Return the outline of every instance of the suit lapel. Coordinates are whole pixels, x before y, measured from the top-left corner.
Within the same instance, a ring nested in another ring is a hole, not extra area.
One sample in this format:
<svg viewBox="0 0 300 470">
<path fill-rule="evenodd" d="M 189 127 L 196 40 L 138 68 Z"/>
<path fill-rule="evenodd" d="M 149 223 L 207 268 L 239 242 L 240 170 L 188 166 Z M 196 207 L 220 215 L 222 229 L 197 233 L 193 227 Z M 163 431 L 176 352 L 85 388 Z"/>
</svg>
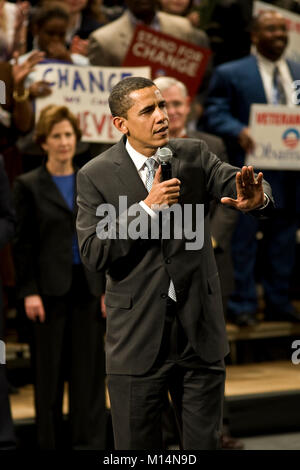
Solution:
<svg viewBox="0 0 300 470">
<path fill-rule="evenodd" d="M 116 177 L 118 178 L 121 185 L 119 195 L 127 195 L 128 199 L 128 206 L 145 199 L 148 194 L 147 190 L 133 162 L 125 148 L 126 138 L 123 137 L 117 145 L 116 145 L 113 159 L 116 166 Z M 166 147 L 170 148 L 173 154 L 172 163 L 172 177 L 179 177 L 180 163 L 175 151 L 169 143 Z"/>
<path fill-rule="evenodd" d="M 128 204 L 129 206 L 146 198 L 148 193 L 144 185 L 132 160 L 126 150 L 125 146 L 126 138 L 123 137 L 120 141 L 116 146 L 116 150 L 114 154 L 114 163 L 116 167 L 116 177 L 118 178 L 120 186 L 119 196 L 124 195 L 128 196 Z"/>
<path fill-rule="evenodd" d="M 111 46 L 115 49 L 117 55 L 121 61 L 125 57 L 130 44 L 133 37 L 134 32 L 134 28 L 132 26 L 128 11 L 125 11 L 119 20 L 119 27 L 117 33 L 118 36 Z"/>
<path fill-rule="evenodd" d="M 67 211 L 72 212 L 61 193 L 52 179 L 51 175 L 48 171 L 45 165 L 40 166 L 40 178 L 41 190 L 43 195 L 45 199 Z M 74 196 L 75 198 L 75 193 Z"/>
<path fill-rule="evenodd" d="M 178 38 L 178 39 L 187 41 L 190 39 L 189 35 L 192 29 L 189 25 L 191 23 L 187 22 L 185 23 L 184 21 L 180 22 L 180 32 L 176 32 L 178 28 L 177 27 L 178 23 L 174 21 L 171 15 L 167 15 L 163 12 L 157 12 L 157 17 L 159 21 L 160 27 L 161 32 L 165 34 L 173 36 Z"/>
<path fill-rule="evenodd" d="M 258 66 L 256 57 L 252 55 L 251 55 L 249 59 L 251 61 L 253 61 L 253 67 L 247 67 L 247 83 L 252 83 L 255 90 L 256 100 L 257 103 L 265 103 L 268 101 L 267 100 L 262 79 Z"/>
</svg>

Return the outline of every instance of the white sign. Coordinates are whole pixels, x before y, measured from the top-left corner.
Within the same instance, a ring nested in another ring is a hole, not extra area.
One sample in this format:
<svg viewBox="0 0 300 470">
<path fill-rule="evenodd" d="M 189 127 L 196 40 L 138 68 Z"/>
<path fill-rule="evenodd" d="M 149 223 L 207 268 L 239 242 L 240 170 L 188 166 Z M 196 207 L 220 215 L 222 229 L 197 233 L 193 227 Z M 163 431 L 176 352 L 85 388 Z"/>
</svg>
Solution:
<svg viewBox="0 0 300 470">
<path fill-rule="evenodd" d="M 258 169 L 289 170 L 300 170 L 300 111 L 299 107 L 291 107 L 283 105 L 269 105 L 255 104 L 251 106 L 250 121 L 250 126 L 251 134 L 255 142 L 255 149 L 253 154 L 247 156 L 246 164 L 251 165 Z"/>
<path fill-rule="evenodd" d="M 281 14 L 285 19 L 287 24 L 289 36 L 289 42 L 286 51 L 286 56 L 291 59 L 297 62 L 300 62 L 300 15 L 297 14 L 264 2 L 258 1 L 254 2 L 253 14 L 256 15 L 261 11 L 268 10 L 274 10 Z"/>
<path fill-rule="evenodd" d="M 66 64 L 48 63 L 35 66 L 35 80 L 45 80 L 50 82 L 52 91 L 51 95 L 36 100 L 36 119 L 38 119 L 41 110 L 46 106 L 50 104 L 63 105 L 68 106 L 73 113 L 78 116 L 80 127 L 82 131 L 82 141 L 89 142 L 95 142 L 112 143 L 117 142 L 120 138 L 120 134 L 113 125 L 111 115 L 108 104 L 108 97 L 113 86 L 126 77 L 135 76 L 142 76 L 150 79 L 151 73 L 150 67 L 111 67 L 79 66 L 71 64 Z"/>
</svg>

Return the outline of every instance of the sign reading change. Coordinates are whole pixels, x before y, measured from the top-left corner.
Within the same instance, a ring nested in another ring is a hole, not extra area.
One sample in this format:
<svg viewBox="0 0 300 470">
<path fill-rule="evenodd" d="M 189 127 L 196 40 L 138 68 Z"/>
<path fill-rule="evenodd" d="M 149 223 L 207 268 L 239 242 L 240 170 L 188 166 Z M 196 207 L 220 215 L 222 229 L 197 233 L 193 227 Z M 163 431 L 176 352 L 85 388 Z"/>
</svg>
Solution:
<svg viewBox="0 0 300 470">
<path fill-rule="evenodd" d="M 42 98 L 36 99 L 36 121 L 38 118 L 41 110 L 46 106 L 50 104 L 63 105 L 68 106 L 73 113 L 78 116 L 80 127 L 82 131 L 82 141 L 89 142 L 95 142 L 112 143 L 117 142 L 120 138 L 120 134 L 113 125 L 111 115 L 108 104 L 108 97 L 113 86 L 126 77 L 135 76 L 142 76 L 150 79 L 150 67 L 112 67 L 78 66 L 73 64 L 53 63 L 36 65 L 35 70 L 36 80 L 45 80 L 50 83 L 52 92 L 49 96 Z"/>
<path fill-rule="evenodd" d="M 251 135 L 255 142 L 255 148 L 254 153 L 247 156 L 246 164 L 251 165 L 258 169 L 289 170 L 300 170 L 300 112 L 299 107 L 291 107 L 283 105 L 275 105 L 277 106 L 267 105 L 255 104 L 251 106 L 250 121 L 250 125 Z"/>
</svg>

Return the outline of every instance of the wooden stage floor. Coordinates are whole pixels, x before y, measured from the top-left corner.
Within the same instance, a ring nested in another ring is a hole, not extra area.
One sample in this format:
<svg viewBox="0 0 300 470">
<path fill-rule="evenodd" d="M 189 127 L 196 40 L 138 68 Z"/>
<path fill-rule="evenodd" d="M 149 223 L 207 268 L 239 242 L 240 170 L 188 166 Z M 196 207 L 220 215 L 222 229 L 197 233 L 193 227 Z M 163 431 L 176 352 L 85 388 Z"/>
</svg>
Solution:
<svg viewBox="0 0 300 470">
<path fill-rule="evenodd" d="M 235 397 L 247 396 L 251 397 L 251 395 L 275 393 L 296 392 L 300 393 L 300 365 L 293 365 L 291 361 L 276 361 L 270 362 L 240 365 L 228 365 L 225 392 L 226 397 L 231 399 Z M 19 394 L 10 395 L 11 408 L 14 420 L 20 420 L 34 418 L 33 385 L 26 385 L 19 389 Z M 66 414 L 68 409 L 67 396 L 67 386 L 66 384 L 64 400 L 64 411 Z M 107 404 L 109 408 L 109 401 L 107 397 Z"/>
</svg>

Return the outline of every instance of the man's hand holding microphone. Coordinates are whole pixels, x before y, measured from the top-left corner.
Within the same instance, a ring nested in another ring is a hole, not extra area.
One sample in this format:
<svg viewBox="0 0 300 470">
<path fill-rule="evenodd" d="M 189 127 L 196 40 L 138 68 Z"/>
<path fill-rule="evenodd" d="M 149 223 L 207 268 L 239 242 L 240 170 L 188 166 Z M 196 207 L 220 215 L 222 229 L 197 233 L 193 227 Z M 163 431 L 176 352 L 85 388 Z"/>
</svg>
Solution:
<svg viewBox="0 0 300 470">
<path fill-rule="evenodd" d="M 181 183 L 179 179 L 175 178 L 172 178 L 172 170 L 171 165 L 172 153 L 169 148 L 162 148 L 156 153 L 161 164 L 156 172 L 152 187 L 147 198 L 143 201 L 150 209 L 157 209 L 158 207 L 165 208 L 174 204 L 177 203 L 180 195 L 180 187 Z"/>
</svg>

